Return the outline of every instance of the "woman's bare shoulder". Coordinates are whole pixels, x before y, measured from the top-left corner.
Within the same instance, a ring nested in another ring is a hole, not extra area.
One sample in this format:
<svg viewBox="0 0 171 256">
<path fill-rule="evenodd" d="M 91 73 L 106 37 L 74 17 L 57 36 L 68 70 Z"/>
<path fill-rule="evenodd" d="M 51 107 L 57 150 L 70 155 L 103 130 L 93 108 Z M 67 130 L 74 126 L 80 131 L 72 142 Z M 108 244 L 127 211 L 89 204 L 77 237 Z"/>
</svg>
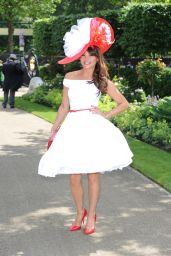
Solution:
<svg viewBox="0 0 171 256">
<path fill-rule="evenodd" d="M 66 73 L 65 78 L 66 79 L 75 80 L 73 79 L 78 79 L 80 72 L 80 70 L 76 70 L 78 71 L 74 71 Z"/>
</svg>

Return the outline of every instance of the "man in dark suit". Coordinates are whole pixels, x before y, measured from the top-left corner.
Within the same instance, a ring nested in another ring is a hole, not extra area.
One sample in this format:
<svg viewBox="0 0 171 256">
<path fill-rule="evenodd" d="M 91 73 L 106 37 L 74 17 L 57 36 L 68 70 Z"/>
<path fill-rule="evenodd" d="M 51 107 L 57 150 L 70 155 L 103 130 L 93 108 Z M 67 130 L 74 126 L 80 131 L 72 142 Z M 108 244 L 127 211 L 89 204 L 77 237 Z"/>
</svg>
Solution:
<svg viewBox="0 0 171 256">
<path fill-rule="evenodd" d="M 22 68 L 21 63 L 17 60 L 17 56 L 14 54 L 10 54 L 10 55 L 7 61 L 3 64 L 2 71 L 4 75 L 4 80 L 3 87 L 4 95 L 3 108 L 6 108 L 8 101 L 8 97 L 10 92 L 9 103 L 11 108 L 14 108 L 15 106 L 15 92 L 22 86 L 23 80 L 23 76 L 24 72 Z"/>
</svg>

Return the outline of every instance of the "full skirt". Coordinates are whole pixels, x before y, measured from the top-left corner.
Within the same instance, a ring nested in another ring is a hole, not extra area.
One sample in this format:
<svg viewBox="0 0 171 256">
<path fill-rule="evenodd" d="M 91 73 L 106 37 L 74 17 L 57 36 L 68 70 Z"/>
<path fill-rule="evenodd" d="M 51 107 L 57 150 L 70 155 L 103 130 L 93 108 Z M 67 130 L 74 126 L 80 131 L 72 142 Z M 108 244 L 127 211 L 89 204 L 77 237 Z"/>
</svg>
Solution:
<svg viewBox="0 0 171 256">
<path fill-rule="evenodd" d="M 54 177 L 59 174 L 69 174 L 92 173 L 100 172 L 101 173 L 118 169 L 128 166 L 132 161 L 132 157 L 133 155 L 122 132 L 111 122 L 100 115 L 92 113 L 89 111 L 79 111 L 81 112 L 69 113 L 64 122 L 56 135 L 51 147 L 45 152 L 40 161 L 38 171 L 39 174 L 47 177 Z"/>
</svg>

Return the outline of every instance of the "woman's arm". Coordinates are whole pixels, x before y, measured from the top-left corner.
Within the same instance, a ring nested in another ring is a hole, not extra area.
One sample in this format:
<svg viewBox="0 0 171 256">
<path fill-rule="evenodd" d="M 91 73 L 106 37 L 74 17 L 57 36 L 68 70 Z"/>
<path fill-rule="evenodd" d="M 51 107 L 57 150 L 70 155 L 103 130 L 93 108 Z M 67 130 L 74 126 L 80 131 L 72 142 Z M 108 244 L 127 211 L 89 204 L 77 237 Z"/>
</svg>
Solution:
<svg viewBox="0 0 171 256">
<path fill-rule="evenodd" d="M 117 107 L 108 112 L 104 113 L 104 117 L 108 119 L 109 119 L 115 116 L 121 112 L 122 112 L 128 108 L 129 106 L 129 104 L 125 97 L 121 94 L 112 81 L 108 80 L 107 94 L 117 103 Z"/>
<path fill-rule="evenodd" d="M 100 114 L 106 118 L 109 119 L 115 116 L 119 113 L 122 112 L 128 108 L 129 104 L 125 97 L 120 93 L 118 89 L 117 89 L 112 81 L 108 80 L 107 94 L 117 103 L 117 107 L 108 112 L 101 112 L 99 108 L 95 107 L 91 110 L 93 113 Z"/>
<path fill-rule="evenodd" d="M 52 132 L 52 133 L 56 131 L 61 124 L 64 119 L 66 116 L 69 110 L 69 105 L 68 92 L 68 88 L 66 87 L 64 87 L 63 91 L 62 102 L 58 110 L 56 119 L 53 125 L 51 130 Z"/>
</svg>

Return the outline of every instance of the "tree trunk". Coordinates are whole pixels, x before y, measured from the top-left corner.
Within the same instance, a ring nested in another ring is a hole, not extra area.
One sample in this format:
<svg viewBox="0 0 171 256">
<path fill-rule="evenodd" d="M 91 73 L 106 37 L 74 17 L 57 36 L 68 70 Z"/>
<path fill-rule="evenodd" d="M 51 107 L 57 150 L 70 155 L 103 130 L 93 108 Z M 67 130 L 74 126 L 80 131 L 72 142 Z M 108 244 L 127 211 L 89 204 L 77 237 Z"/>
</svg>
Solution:
<svg viewBox="0 0 171 256">
<path fill-rule="evenodd" d="M 11 53 L 13 52 L 13 40 L 14 28 L 13 21 L 8 21 L 8 52 Z"/>
</svg>

